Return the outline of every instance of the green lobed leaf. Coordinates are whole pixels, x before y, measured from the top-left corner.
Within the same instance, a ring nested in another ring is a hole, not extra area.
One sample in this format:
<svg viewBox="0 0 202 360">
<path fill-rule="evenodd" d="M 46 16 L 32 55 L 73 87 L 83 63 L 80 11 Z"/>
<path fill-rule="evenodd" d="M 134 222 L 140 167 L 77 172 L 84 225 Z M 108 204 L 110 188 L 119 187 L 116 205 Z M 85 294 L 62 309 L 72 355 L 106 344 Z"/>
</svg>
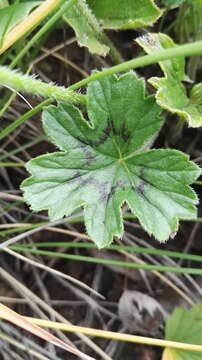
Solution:
<svg viewBox="0 0 202 360">
<path fill-rule="evenodd" d="M 157 103 L 163 108 L 173 113 L 177 114 L 185 119 L 191 127 L 200 127 L 202 124 L 202 107 L 198 104 L 192 103 L 192 100 L 187 96 L 185 87 L 182 82 L 186 79 L 184 70 L 185 62 L 184 58 L 177 57 L 170 60 L 163 61 L 159 62 L 160 67 L 164 73 L 165 77 L 161 78 L 155 77 L 150 78 L 149 81 L 154 87 L 158 89 L 156 96 Z M 161 33 L 157 34 L 149 33 L 137 39 L 138 44 L 143 47 L 146 52 L 150 54 L 155 51 L 161 50 L 176 46 L 172 39 L 166 35 Z"/>
<path fill-rule="evenodd" d="M 102 30 L 97 20 L 91 10 L 88 6 L 85 0 L 77 0 L 76 4 L 69 8 L 66 14 L 63 15 L 64 21 L 68 23 L 74 30 L 76 34 L 79 45 L 88 47 L 91 53 L 95 53 L 99 55 L 105 55 L 108 53 L 109 49 L 103 41 L 102 34 Z"/>
<path fill-rule="evenodd" d="M 155 4 L 153 0 L 140 0 L 136 1 L 132 0 L 124 0 L 126 1 L 118 0 L 87 0 L 88 5 L 92 10 L 96 17 L 104 28 L 115 29 L 125 29 L 136 28 L 144 26 L 152 25 L 160 16 L 162 12 Z"/>
<path fill-rule="evenodd" d="M 44 130 L 54 144 L 62 151 L 40 156 L 27 163 L 27 170 L 33 175 L 24 181 L 21 186 L 26 200 L 34 211 L 48 209 L 50 218 L 54 220 L 70 214 L 78 207 L 84 206 L 84 218 L 88 234 L 100 248 L 109 245 L 115 236 L 121 237 L 123 233 L 123 223 L 120 209 L 122 204 L 126 202 L 137 217 L 143 227 L 149 234 L 153 234 L 159 241 L 166 241 L 177 229 L 179 219 L 188 219 L 196 217 L 196 209 L 197 197 L 193 191 L 188 185 L 196 179 L 201 172 L 197 165 L 188 160 L 188 156 L 176 150 L 167 149 L 149 150 L 146 147 L 162 126 L 163 121 L 159 116 L 161 109 L 156 103 L 153 96 L 144 97 L 144 81 L 136 77 L 134 73 L 130 72 L 118 78 L 114 75 L 103 78 L 88 85 L 87 96 L 87 108 L 88 120 L 84 119 L 80 111 L 71 105 L 48 106 L 42 115 Z"/>
<path fill-rule="evenodd" d="M 10 30 L 19 23 L 39 4 L 40 4 L 40 1 L 25 1 L 27 2 L 22 2 L 16 5 L 12 5 L 4 7 L 5 8 L 0 8 L 0 40 L 3 35 L 5 35 L 5 29 L 7 33 Z"/>
<path fill-rule="evenodd" d="M 166 324 L 166 328 L 165 339 L 167 340 L 199 345 L 202 345 L 202 304 L 193 306 L 190 310 L 188 310 L 180 307 L 176 308 L 172 315 L 167 319 Z M 178 360 L 201 360 L 201 352 L 197 352 L 178 349 L 170 349 L 171 354 L 173 355 L 173 359 Z"/>
</svg>

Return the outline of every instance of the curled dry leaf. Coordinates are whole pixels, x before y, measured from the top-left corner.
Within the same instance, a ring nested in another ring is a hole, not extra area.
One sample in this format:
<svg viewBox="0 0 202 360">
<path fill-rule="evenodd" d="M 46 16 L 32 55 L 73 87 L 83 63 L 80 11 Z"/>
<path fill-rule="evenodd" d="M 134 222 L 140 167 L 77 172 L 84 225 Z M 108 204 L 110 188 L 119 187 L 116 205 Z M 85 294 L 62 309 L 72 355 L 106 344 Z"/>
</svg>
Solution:
<svg viewBox="0 0 202 360">
<path fill-rule="evenodd" d="M 132 331 L 138 331 L 138 333 L 147 334 L 157 334 L 159 330 L 159 327 L 166 316 L 166 313 L 163 308 L 156 300 L 149 296 L 138 291 L 125 290 L 123 293 L 119 301 L 118 310 L 119 310 L 119 314 L 124 325 L 128 329 Z"/>
</svg>

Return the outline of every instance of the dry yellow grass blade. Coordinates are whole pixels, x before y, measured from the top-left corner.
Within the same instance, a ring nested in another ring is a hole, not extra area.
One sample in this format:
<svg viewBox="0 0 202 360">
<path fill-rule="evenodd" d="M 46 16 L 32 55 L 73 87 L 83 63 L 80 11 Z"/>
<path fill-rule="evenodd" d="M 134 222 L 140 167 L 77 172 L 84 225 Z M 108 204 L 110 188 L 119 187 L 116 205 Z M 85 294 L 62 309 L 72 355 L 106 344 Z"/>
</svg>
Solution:
<svg viewBox="0 0 202 360">
<path fill-rule="evenodd" d="M 21 22 L 10 31 L 4 38 L 3 44 L 1 48 L 0 49 L 0 55 L 4 52 L 18 40 L 35 26 L 42 20 L 51 12 L 52 12 L 57 5 L 62 1 L 60 0 L 44 0 L 41 5 Z"/>
<path fill-rule="evenodd" d="M 62 341 L 52 334 L 41 328 L 36 324 L 33 323 L 35 322 L 31 322 L 29 318 L 26 318 L 20 315 L 2 304 L 0 304 L 0 316 L 1 318 L 10 322 L 37 336 L 42 339 L 51 343 L 54 345 L 74 354 L 77 356 L 86 360 L 96 360 L 80 351 L 75 347 L 69 345 Z"/>
<path fill-rule="evenodd" d="M 92 336 L 103 338 L 112 339 L 118 341 L 122 341 L 135 343 L 168 348 L 186 350 L 200 352 L 202 353 L 202 345 L 197 345 L 177 342 L 160 339 L 133 335 L 114 332 L 110 331 L 100 330 L 91 328 L 69 325 L 57 322 L 46 320 L 36 319 L 38 318 L 25 317 L 25 319 L 28 319 L 31 323 L 36 324 L 43 327 L 51 328 L 68 332 L 75 332 Z M 166 349 L 167 354 L 169 354 L 168 350 Z M 173 360 L 170 357 L 169 360 Z M 167 360 L 168 358 L 162 359 Z M 0 316 L 2 316 L 1 312 Z"/>
<path fill-rule="evenodd" d="M 29 301 L 31 307 L 32 309 L 34 305 L 34 309 L 36 310 L 36 307 L 41 307 L 42 311 L 48 314 L 49 318 L 53 316 L 58 322 L 66 323 L 64 324 L 71 325 L 71 323 L 63 316 L 56 311 L 53 307 L 43 300 L 33 292 L 14 277 L 1 267 L 0 268 L 0 277 L 4 280 L 21 296 Z M 82 342 L 88 346 L 97 354 L 104 360 L 112 360 L 112 358 L 108 355 L 97 345 L 88 337 L 84 334 L 76 333 L 75 334 Z M 0 317 L 1 319 L 1 314 Z M 68 338 L 67 341 L 69 340 Z M 44 317 L 44 313 L 43 314 Z"/>
</svg>

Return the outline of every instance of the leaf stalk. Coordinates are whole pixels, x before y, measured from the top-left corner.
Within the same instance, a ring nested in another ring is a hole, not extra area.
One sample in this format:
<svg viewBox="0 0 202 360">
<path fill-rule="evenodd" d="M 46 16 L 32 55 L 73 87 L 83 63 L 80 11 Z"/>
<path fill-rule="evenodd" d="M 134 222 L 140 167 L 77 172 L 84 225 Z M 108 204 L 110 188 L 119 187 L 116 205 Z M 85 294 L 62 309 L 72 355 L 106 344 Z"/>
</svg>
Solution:
<svg viewBox="0 0 202 360">
<path fill-rule="evenodd" d="M 140 67 L 142 67 L 156 63 L 160 61 L 166 60 L 170 59 L 174 57 L 184 57 L 189 56 L 198 55 L 202 54 L 202 41 L 197 41 L 195 42 L 177 46 L 174 48 L 170 48 L 165 50 L 157 51 L 151 54 L 142 56 L 125 62 L 121 64 L 113 66 L 102 71 L 94 73 L 88 77 L 72 85 L 67 89 L 71 90 L 75 90 L 91 82 L 102 78 L 105 76 L 119 73 L 123 72 Z"/>
</svg>

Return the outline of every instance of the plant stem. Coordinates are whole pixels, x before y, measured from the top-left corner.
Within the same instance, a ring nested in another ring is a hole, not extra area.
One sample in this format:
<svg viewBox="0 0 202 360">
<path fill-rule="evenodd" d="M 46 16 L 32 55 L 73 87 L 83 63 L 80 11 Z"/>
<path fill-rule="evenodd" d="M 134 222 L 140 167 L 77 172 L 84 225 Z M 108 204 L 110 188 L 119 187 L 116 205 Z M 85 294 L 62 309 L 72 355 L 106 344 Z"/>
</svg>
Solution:
<svg viewBox="0 0 202 360">
<path fill-rule="evenodd" d="M 70 259 L 76 261 L 80 261 L 99 264 L 110 265 L 130 268 L 141 269 L 150 271 L 169 272 L 174 273 L 183 274 L 202 275 L 202 269 L 198 268 L 191 268 L 168 266 L 161 265 L 139 264 L 133 262 L 119 261 L 111 259 L 100 258 L 96 257 L 85 256 L 70 254 L 66 254 L 50 251 L 45 250 L 31 249 L 22 247 L 20 250 L 15 248 L 16 252 L 22 252 L 41 255 L 57 258 Z M 0 245 L 0 251 L 4 244 Z"/>
<path fill-rule="evenodd" d="M 105 76 L 114 74 L 127 71 L 133 69 L 153 64 L 161 61 L 170 59 L 174 57 L 183 57 L 193 55 L 197 55 L 202 54 L 202 41 L 197 41 L 197 42 L 176 46 L 175 48 L 171 48 L 164 50 L 160 50 L 148 55 L 143 56 L 127 61 L 123 63 L 93 74 L 86 78 L 72 85 L 67 89 L 71 90 L 75 90 L 95 80 L 101 79 Z"/>
<path fill-rule="evenodd" d="M 8 158 L 12 155 L 16 154 L 28 148 L 33 146 L 33 145 L 37 144 L 42 141 L 46 141 L 47 139 L 47 137 L 43 135 L 41 136 L 36 137 L 38 138 L 34 138 L 34 140 L 30 141 L 29 142 L 24 144 L 19 147 L 14 149 L 14 150 L 9 151 L 2 155 L 0 155 L 0 161 L 4 160 L 4 159 Z"/>
<path fill-rule="evenodd" d="M 86 103 L 84 95 L 80 95 L 62 87 L 59 87 L 52 84 L 51 83 L 47 84 L 30 76 L 21 74 L 21 73 L 13 71 L 6 67 L 0 67 L 0 85 L 7 87 L 15 91 L 29 93 L 33 95 L 45 97 L 60 102 L 67 102 L 80 103 L 84 104 Z"/>
<path fill-rule="evenodd" d="M 48 105 L 52 102 L 51 101 L 50 99 L 47 99 L 32 109 L 27 112 L 23 115 L 21 116 L 7 127 L 1 131 L 0 136 L 0 140 L 1 140 L 7 136 L 7 135 L 13 131 L 18 127 L 21 125 L 28 119 L 32 116 L 34 115 L 43 109 L 43 107 Z"/>
<path fill-rule="evenodd" d="M 22 317 L 28 320 L 32 323 L 42 327 L 60 330 L 68 332 L 85 334 L 90 336 L 94 336 L 102 338 L 113 339 L 113 340 L 129 342 L 148 345 L 152 346 L 156 346 L 167 347 L 175 349 L 187 350 L 191 351 L 202 352 L 202 346 L 200 345 L 190 344 L 172 341 L 154 338 L 133 335 L 103 330 L 92 328 L 83 327 L 74 325 L 69 325 L 62 323 L 30 317 Z M 2 313 L 1 316 L 2 319 Z"/>
<path fill-rule="evenodd" d="M 0 167 L 24 167 L 25 164 L 22 162 L 16 163 L 18 162 L 14 163 L 16 162 L 0 162 Z"/>
<path fill-rule="evenodd" d="M 136 247 L 124 245 L 111 245 L 107 248 L 108 252 L 110 250 L 123 250 L 136 253 L 145 254 L 150 254 L 158 256 L 166 256 L 188 260 L 202 262 L 202 256 L 200 255 L 194 255 L 190 254 L 171 251 L 151 248 Z M 91 243 L 77 242 L 43 242 L 39 243 L 35 242 L 33 243 L 25 243 L 18 245 L 11 246 L 10 248 L 14 250 L 19 250 L 19 252 L 22 247 L 25 248 L 29 248 L 33 247 L 40 248 L 62 247 L 66 248 L 93 248 L 97 249 L 96 245 Z M 81 236 L 82 238 L 82 233 Z"/>
</svg>

